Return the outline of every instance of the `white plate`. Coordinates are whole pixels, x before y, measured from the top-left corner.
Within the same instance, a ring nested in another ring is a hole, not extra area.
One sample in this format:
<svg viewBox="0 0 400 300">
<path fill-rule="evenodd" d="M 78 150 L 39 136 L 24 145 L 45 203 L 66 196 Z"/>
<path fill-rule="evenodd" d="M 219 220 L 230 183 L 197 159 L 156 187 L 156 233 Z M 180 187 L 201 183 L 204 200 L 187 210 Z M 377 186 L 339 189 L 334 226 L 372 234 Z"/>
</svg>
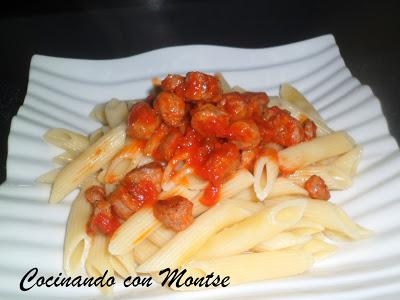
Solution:
<svg viewBox="0 0 400 300">
<path fill-rule="evenodd" d="M 10 299 L 19 296 L 54 299 L 86 298 L 98 294 L 97 289 L 75 288 L 36 288 L 24 293 L 19 290 L 19 281 L 29 269 L 36 266 L 41 274 L 56 276 L 62 269 L 62 252 L 64 232 L 70 200 L 54 206 L 47 204 L 49 186 L 34 184 L 35 178 L 54 167 L 50 159 L 60 151 L 44 142 L 41 137 L 47 128 L 64 127 L 88 133 L 99 126 L 87 117 L 94 104 L 116 97 L 122 99 L 142 97 L 151 86 L 151 78 L 169 73 L 184 73 L 189 70 L 222 71 L 231 85 L 239 84 L 246 89 L 276 94 L 280 83 L 287 81 L 296 86 L 312 101 L 333 129 L 348 131 L 364 148 L 364 155 L 353 187 L 346 191 L 333 193 L 333 201 L 339 204 L 358 222 L 377 233 L 372 239 L 340 246 L 338 254 L 316 265 L 306 274 L 291 278 L 192 293 L 178 293 L 154 286 L 150 288 L 118 289 L 115 299 L 174 299 L 211 299 L 256 299 L 268 297 L 282 299 L 376 299 L 392 299 L 400 297 L 400 206 L 398 189 L 400 185 L 400 158 L 398 146 L 390 134 L 378 100 L 369 87 L 361 85 L 351 74 L 345 65 L 333 36 L 329 35 L 297 43 L 266 49 L 244 49 L 198 45 L 166 48 L 123 59 L 101 61 L 79 60 L 37 56 L 32 59 L 27 93 L 24 104 L 13 119 L 11 127 L 7 165 L 7 181 L 0 187 L 0 299 Z"/>
</svg>

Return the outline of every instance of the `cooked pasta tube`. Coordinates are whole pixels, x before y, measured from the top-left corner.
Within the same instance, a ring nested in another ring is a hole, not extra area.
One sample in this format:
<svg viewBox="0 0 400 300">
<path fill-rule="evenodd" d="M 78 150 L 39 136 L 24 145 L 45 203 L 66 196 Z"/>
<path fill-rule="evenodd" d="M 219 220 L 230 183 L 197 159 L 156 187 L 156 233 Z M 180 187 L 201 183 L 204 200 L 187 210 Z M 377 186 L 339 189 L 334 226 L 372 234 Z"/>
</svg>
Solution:
<svg viewBox="0 0 400 300">
<path fill-rule="evenodd" d="M 104 125 L 107 125 L 107 119 L 105 113 L 105 109 L 106 103 L 99 103 L 101 104 L 97 104 L 93 109 L 90 114 L 90 117 L 96 121 L 99 122 Z"/>
<path fill-rule="evenodd" d="M 222 93 L 228 93 L 232 91 L 232 89 L 229 84 L 226 80 L 222 74 L 223 73 L 217 72 L 219 73 L 215 73 L 215 76 L 219 79 L 222 91 L 224 92 Z"/>
<path fill-rule="evenodd" d="M 189 189 L 185 186 L 179 184 L 171 189 L 171 190 L 166 191 L 162 191 L 159 196 L 159 199 L 166 199 L 173 196 L 179 195 L 188 199 L 193 199 L 199 195 L 200 191 L 196 190 L 191 190 Z"/>
<path fill-rule="evenodd" d="M 124 223 L 120 226 L 111 238 L 109 248 L 110 253 L 117 255 L 124 254 L 131 250 L 140 243 L 157 228 L 161 226 L 161 222 L 156 219 L 153 214 L 152 208 L 148 207 L 144 207 L 134 214 Z M 223 184 L 220 197 L 222 200 L 227 199 L 247 188 L 253 183 L 253 177 L 249 171 L 242 169 L 237 172 L 232 178 Z M 195 217 L 207 210 L 209 207 L 200 203 L 200 196 L 193 199 L 188 199 L 193 202 L 193 208 L 192 212 Z"/>
<path fill-rule="evenodd" d="M 207 181 L 192 173 L 193 174 L 189 174 L 185 179 L 187 180 L 187 188 L 191 190 L 203 190 L 208 185 L 208 181 Z"/>
<path fill-rule="evenodd" d="M 262 156 L 255 161 L 254 170 L 254 188 L 256 195 L 259 200 L 264 201 L 267 197 L 271 190 L 278 176 L 279 171 L 279 167 L 276 158 L 269 156 Z"/>
<path fill-rule="evenodd" d="M 304 184 L 311 176 L 316 175 L 322 178 L 329 189 L 330 190 L 342 190 L 348 188 L 352 185 L 352 177 L 344 171 L 333 164 L 327 165 L 311 165 L 304 168 L 298 170 L 292 174 L 289 175 L 288 178 L 299 186 L 303 186 Z"/>
<path fill-rule="evenodd" d="M 357 224 L 352 221 L 349 217 L 342 209 L 335 205 L 331 203 L 326 201 L 318 200 L 313 199 L 308 201 L 308 204 L 306 209 L 304 215 L 311 220 L 322 225 L 323 226 L 328 229 L 337 231 L 346 235 L 354 240 L 363 239 L 371 236 L 371 231 L 364 228 Z"/>
<path fill-rule="evenodd" d="M 238 194 L 246 189 L 251 186 L 254 182 L 254 178 L 252 174 L 248 170 L 244 169 L 240 169 L 228 180 L 224 183 L 221 189 L 219 198 L 223 201 L 232 197 Z M 203 205 L 200 201 L 201 195 L 193 199 L 193 216 L 197 216 L 205 211 L 210 207 Z"/>
<path fill-rule="evenodd" d="M 94 143 L 107 133 L 110 129 L 108 126 L 103 126 L 98 129 L 90 134 L 89 137 L 89 143 L 92 144 Z"/>
<path fill-rule="evenodd" d="M 346 174 L 351 177 L 354 177 L 357 171 L 357 168 L 361 159 L 362 153 L 362 147 L 358 145 L 348 152 L 338 157 L 333 163 L 333 165 L 341 170 Z"/>
<path fill-rule="evenodd" d="M 316 119 L 323 121 L 323 120 L 319 113 L 310 102 L 306 99 L 302 93 L 301 93 L 291 85 L 287 83 L 283 83 L 280 87 L 279 94 L 281 98 L 291 103 L 297 107 L 304 112 Z"/>
<path fill-rule="evenodd" d="M 193 261 L 184 266 L 188 271 L 205 276 L 213 272 L 221 277 L 228 276 L 230 277 L 229 281 L 231 285 L 239 284 L 253 281 L 257 281 L 297 275 L 307 271 L 312 265 L 314 260 L 311 254 L 302 250 L 282 250 L 280 251 L 240 254 L 239 255 L 203 260 Z M 188 287 L 194 289 L 197 287 Z"/>
<path fill-rule="evenodd" d="M 53 158 L 53 162 L 55 163 L 63 166 L 74 160 L 79 154 L 79 152 L 73 151 L 66 151 L 58 155 Z"/>
<path fill-rule="evenodd" d="M 260 204 L 248 201 L 234 201 L 234 203 L 228 202 L 224 203 L 220 203 L 211 208 L 197 218 L 192 225 L 185 230 L 178 233 L 163 247 L 155 254 L 137 268 L 137 272 L 146 273 L 156 272 L 167 267 L 173 268 L 181 266 L 186 260 L 194 255 L 210 237 L 223 228 L 240 221 L 251 214 L 251 209 L 261 206 Z"/>
<path fill-rule="evenodd" d="M 158 246 L 160 247 L 164 246 L 167 242 L 175 236 L 176 232 L 163 226 L 161 226 L 148 236 L 148 239 Z M 255 196 L 251 195 L 250 194 L 254 193 L 253 189 L 246 189 L 234 196 L 234 199 L 230 199 L 222 200 L 221 202 L 223 203 L 227 201 L 246 200 L 253 201 L 251 200 L 256 200 Z M 246 192 L 249 191 L 249 193 Z"/>
<path fill-rule="evenodd" d="M 38 181 L 36 182 L 43 183 L 52 184 L 55 180 L 57 176 L 60 172 L 62 168 L 55 168 L 43 174 L 35 180 Z"/>
<path fill-rule="evenodd" d="M 307 142 L 303 142 L 278 152 L 279 161 L 279 165 L 282 170 L 290 173 L 318 161 L 334 156 L 342 154 L 353 148 L 354 143 L 350 137 L 344 132 L 339 132 L 316 138 Z"/>
<path fill-rule="evenodd" d="M 193 259 L 205 259 L 233 255 L 238 254 L 251 249 L 261 242 L 266 240 L 291 227 L 295 224 L 302 218 L 307 201 L 299 200 L 294 200 L 290 201 L 284 201 L 275 205 L 266 207 L 257 213 L 239 222 L 228 228 L 226 228 L 209 239 L 194 256 Z"/>
<path fill-rule="evenodd" d="M 119 151 L 113 158 L 105 169 L 104 182 L 108 183 L 112 183 L 116 182 L 120 180 L 130 171 L 137 167 L 140 163 L 143 158 L 143 152 L 144 142 L 140 140 L 132 140 Z"/>
<path fill-rule="evenodd" d="M 72 203 L 67 223 L 64 245 L 63 264 L 65 273 L 69 276 L 73 276 L 82 273 L 91 243 L 91 239 L 88 235 L 86 230 L 87 228 L 87 224 L 92 212 L 92 207 L 85 197 L 84 189 L 83 189 Z"/>
<path fill-rule="evenodd" d="M 339 207 L 334 204 L 327 201 L 313 199 L 300 197 L 292 197 L 282 197 L 267 201 L 272 205 L 278 202 L 285 201 L 293 201 L 301 199 L 308 201 L 304 214 L 304 217 L 311 221 L 320 225 L 329 230 L 338 232 L 354 240 L 364 239 L 370 237 L 372 233 L 370 230 L 366 229 L 352 221 L 348 215 Z"/>
<path fill-rule="evenodd" d="M 123 147 L 126 134 L 124 124 L 111 130 L 104 136 L 95 143 L 91 145 L 73 161 L 63 168 L 56 178 L 52 189 L 49 202 L 54 203 L 60 202 L 65 196 L 77 187 L 86 178 L 97 171 L 109 161 L 110 161 L 115 154 Z"/>
<path fill-rule="evenodd" d="M 126 101 L 121 101 L 117 99 L 111 99 L 111 100 L 107 102 L 104 108 L 104 112 L 107 123 L 111 128 L 113 128 L 124 122 L 126 122 L 129 112 Z"/>
<path fill-rule="evenodd" d="M 285 177 L 278 177 L 274 183 L 270 192 L 268 195 L 268 198 L 279 197 L 277 196 L 288 195 L 304 195 L 304 196 L 308 195 L 308 192 L 303 188 L 293 182 L 289 179 Z"/>
<path fill-rule="evenodd" d="M 301 235 L 295 234 L 291 232 L 282 232 L 256 245 L 252 250 L 256 252 L 270 251 L 274 251 L 283 249 L 295 246 L 303 245 L 304 244 L 312 239 L 311 235 Z"/>
<path fill-rule="evenodd" d="M 44 138 L 47 142 L 65 150 L 68 150 L 80 152 L 87 148 L 89 145 L 89 141 L 87 137 L 79 133 L 70 130 L 59 128 L 51 128 L 44 134 Z"/>
<path fill-rule="evenodd" d="M 114 270 L 111 264 L 111 256 L 107 250 L 108 238 L 104 235 L 100 234 L 96 234 L 93 238 L 92 245 L 88 254 L 86 262 L 86 270 L 89 276 L 94 278 L 101 277 L 107 270 L 107 275 L 105 276 L 106 280 L 112 276 L 114 276 Z M 112 292 L 112 287 L 105 286 L 103 287 L 99 286 L 100 291 L 104 294 L 108 294 Z"/>
<path fill-rule="evenodd" d="M 247 91 L 247 90 L 243 88 L 238 85 L 236 85 L 232 87 L 231 90 L 233 92 L 238 92 L 243 93 Z"/>
<path fill-rule="evenodd" d="M 317 238 L 313 238 L 303 245 L 302 244 L 301 249 L 308 252 L 313 255 L 314 259 L 317 261 L 325 258 L 333 254 L 337 251 L 337 247 L 322 240 Z"/>
<path fill-rule="evenodd" d="M 298 229 L 312 229 L 319 232 L 324 230 L 324 227 L 320 224 L 312 221 L 308 218 L 306 217 L 304 217 L 292 227 L 291 226 L 291 230 Z"/>
<path fill-rule="evenodd" d="M 159 249 L 159 247 L 148 239 L 145 239 L 145 240 L 133 249 L 132 252 L 135 259 L 139 264 L 141 264 L 156 253 Z"/>
<path fill-rule="evenodd" d="M 137 275 L 136 270 L 135 271 L 137 265 L 134 259 L 133 252 L 131 251 L 124 255 L 120 255 L 116 256 L 110 255 L 110 263 L 115 273 L 122 277 L 123 278 L 125 278 L 129 276 L 135 276 Z"/>
<path fill-rule="evenodd" d="M 126 253 L 133 249 L 137 246 L 149 235 L 156 229 L 161 226 L 161 222 L 157 220 L 154 216 L 152 207 L 143 207 L 134 214 L 118 228 L 111 238 L 109 246 L 109 251 L 114 255 L 121 255 Z"/>
<path fill-rule="evenodd" d="M 166 226 L 161 226 L 150 235 L 149 235 L 148 239 L 158 246 L 161 247 L 163 246 L 171 239 L 176 235 L 176 232 L 172 230 L 165 227 Z"/>
</svg>

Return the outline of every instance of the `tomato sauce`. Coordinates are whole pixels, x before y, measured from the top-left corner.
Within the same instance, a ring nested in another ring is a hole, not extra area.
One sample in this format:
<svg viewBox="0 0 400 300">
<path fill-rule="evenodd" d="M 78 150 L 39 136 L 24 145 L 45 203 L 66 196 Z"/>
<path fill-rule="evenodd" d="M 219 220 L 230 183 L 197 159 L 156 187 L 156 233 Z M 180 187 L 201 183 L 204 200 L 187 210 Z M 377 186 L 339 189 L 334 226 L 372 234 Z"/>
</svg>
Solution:
<svg viewBox="0 0 400 300">
<path fill-rule="evenodd" d="M 310 120 L 298 120 L 292 117 L 288 111 L 275 107 L 268 107 L 269 98 L 266 93 L 240 92 L 223 93 L 217 77 L 199 72 L 189 72 L 184 76 L 171 74 L 161 81 L 158 91 L 146 100 L 135 104 L 129 113 L 127 134 L 136 141 L 145 154 L 167 166 L 168 173 L 161 175 L 151 166 L 138 175 L 132 175 L 128 183 L 126 178 L 121 180 L 120 187 L 105 200 L 112 202 L 112 214 L 122 219 L 126 219 L 141 207 L 155 205 L 161 190 L 161 177 L 173 178 L 183 164 L 191 168 L 195 174 L 208 182 L 200 200 L 202 204 L 209 206 L 215 205 L 220 199 L 222 187 L 226 180 L 241 167 L 248 168 L 251 172 L 256 158 L 264 154 L 278 161 L 277 151 L 304 141 L 308 141 L 316 136 L 316 125 Z M 98 214 L 92 222 L 105 233 L 113 232 L 117 227 L 118 218 Z M 281 170 L 281 176 L 288 176 L 292 170 Z M 113 178 L 109 178 L 111 183 Z"/>
</svg>

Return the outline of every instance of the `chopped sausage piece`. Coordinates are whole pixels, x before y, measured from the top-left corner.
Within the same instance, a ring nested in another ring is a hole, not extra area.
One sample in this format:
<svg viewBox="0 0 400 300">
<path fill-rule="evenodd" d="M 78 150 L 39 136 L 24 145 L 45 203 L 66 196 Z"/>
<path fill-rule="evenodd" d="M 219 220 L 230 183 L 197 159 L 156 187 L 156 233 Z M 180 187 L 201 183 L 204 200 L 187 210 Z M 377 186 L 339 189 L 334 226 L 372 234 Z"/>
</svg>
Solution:
<svg viewBox="0 0 400 300">
<path fill-rule="evenodd" d="M 306 120 L 305 120 L 303 124 L 304 132 L 304 139 L 305 141 L 309 141 L 316 137 L 316 134 L 317 128 L 314 122 L 308 119 Z"/>
<path fill-rule="evenodd" d="M 150 205 L 156 202 L 159 194 L 155 185 L 151 181 L 143 180 L 136 184 L 132 184 L 128 185 L 124 183 L 118 186 L 115 191 L 110 194 L 108 198 L 112 206 L 113 212 L 120 218 L 125 220 L 138 210 L 145 205 Z"/>
<path fill-rule="evenodd" d="M 327 200 L 330 198 L 330 194 L 329 190 L 324 181 L 321 177 L 314 175 L 313 175 L 305 182 L 304 187 L 308 192 L 310 197 L 314 199 Z"/>
<path fill-rule="evenodd" d="M 236 121 L 249 118 L 251 117 L 251 112 L 248 107 L 248 103 L 242 97 L 240 93 L 236 92 L 233 92 L 229 93 L 223 94 L 222 99 L 218 104 L 218 107 L 221 107 L 224 111 L 228 113 L 230 118 L 232 121 Z"/>
<path fill-rule="evenodd" d="M 158 162 L 152 162 L 129 172 L 123 179 L 120 184 L 108 197 L 108 199 L 112 205 L 113 212 L 120 218 L 125 220 L 138 210 L 144 205 L 149 204 L 149 205 L 155 202 L 161 190 L 161 182 L 163 174 L 163 170 L 162 165 Z"/>
<path fill-rule="evenodd" d="M 106 193 L 104 188 L 100 186 L 96 185 L 94 185 L 85 190 L 85 195 L 86 199 L 89 203 L 94 204 L 98 201 L 102 201 L 105 200 Z"/>
<path fill-rule="evenodd" d="M 160 162 L 152 162 L 135 169 L 126 174 L 121 184 L 129 188 L 129 186 L 136 184 L 144 180 L 152 182 L 155 186 L 157 191 L 160 192 L 161 190 L 161 182 L 163 174 L 163 168 Z"/>
<path fill-rule="evenodd" d="M 235 145 L 228 143 L 217 145 L 207 158 L 202 171 L 202 177 L 208 180 L 216 186 L 222 183 L 224 179 L 225 179 L 234 173 L 240 165 L 240 156 L 238 148 Z"/>
<path fill-rule="evenodd" d="M 118 220 L 112 215 L 111 210 L 111 204 L 107 201 L 103 200 L 99 200 L 94 203 L 94 208 L 93 213 L 88 223 L 88 232 L 91 234 L 98 232 L 105 234 L 111 234 L 118 228 L 120 224 Z"/>
<path fill-rule="evenodd" d="M 158 149 L 158 151 L 163 160 L 168 161 L 172 158 L 183 137 L 183 134 L 178 130 L 173 130 L 167 134 L 162 140 Z"/>
<path fill-rule="evenodd" d="M 261 139 L 259 130 L 257 126 L 254 121 L 248 120 L 243 120 L 241 121 L 237 121 L 231 124 L 228 131 L 228 137 L 231 142 L 236 145 L 239 149 L 244 150 L 255 148 L 259 144 Z"/>
<path fill-rule="evenodd" d="M 174 127 L 178 127 L 184 124 L 185 111 L 185 102 L 183 98 L 173 93 L 169 92 L 161 92 L 158 96 L 155 102 L 154 108 L 161 116 L 164 122 L 168 125 Z"/>
<path fill-rule="evenodd" d="M 164 91 L 174 92 L 176 94 L 182 97 L 184 96 L 184 91 L 185 77 L 179 75 L 173 74 L 169 74 L 163 81 L 162 79 L 161 85 Z"/>
<path fill-rule="evenodd" d="M 258 124 L 260 128 L 262 138 L 264 143 L 273 142 L 281 145 L 287 147 L 294 145 L 303 141 L 304 139 L 304 131 L 301 123 L 296 119 L 291 116 L 289 112 L 282 110 L 277 107 L 268 108 L 264 113 L 263 121 L 259 122 Z"/>
<path fill-rule="evenodd" d="M 158 126 L 160 125 L 161 121 L 155 110 L 151 108 L 149 104 L 145 102 L 139 102 L 132 106 L 128 119 L 128 126 L 127 133 L 130 137 L 134 138 L 143 139 L 149 139 Z"/>
<path fill-rule="evenodd" d="M 222 92 L 219 81 L 217 77 L 206 74 L 199 72 L 190 72 L 186 74 L 185 87 L 185 97 L 189 100 L 196 101 L 217 102 L 221 100 Z"/>
<path fill-rule="evenodd" d="M 247 108 L 251 115 L 255 117 L 261 118 L 266 108 L 269 101 L 269 99 L 266 93 L 262 92 L 246 92 L 242 94 L 242 97 L 247 104 Z"/>
<path fill-rule="evenodd" d="M 130 216 L 141 208 L 143 204 L 143 202 L 138 201 L 131 195 L 126 187 L 122 185 L 120 185 L 107 197 L 112 206 L 112 210 L 115 215 L 124 220 L 128 219 Z"/>
<path fill-rule="evenodd" d="M 206 104 L 193 111 L 193 113 L 191 121 L 191 125 L 197 132 L 206 137 L 222 137 L 226 136 L 229 125 L 229 115 L 221 109 L 211 104 Z"/>
<path fill-rule="evenodd" d="M 163 200 L 161 200 L 156 203 L 153 208 L 153 213 L 155 217 L 167 227 L 175 231 L 179 232 L 184 230 L 192 224 L 194 220 L 192 213 L 193 203 L 185 198 L 181 196 L 176 196 Z"/>
</svg>

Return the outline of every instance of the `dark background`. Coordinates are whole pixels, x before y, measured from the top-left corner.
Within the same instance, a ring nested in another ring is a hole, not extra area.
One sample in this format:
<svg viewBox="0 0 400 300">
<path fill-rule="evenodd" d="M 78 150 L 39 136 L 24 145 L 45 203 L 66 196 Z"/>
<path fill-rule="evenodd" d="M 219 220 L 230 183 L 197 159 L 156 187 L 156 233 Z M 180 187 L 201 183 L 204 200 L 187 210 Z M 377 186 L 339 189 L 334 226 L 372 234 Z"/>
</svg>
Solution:
<svg viewBox="0 0 400 300">
<path fill-rule="evenodd" d="M 11 119 L 23 102 L 26 91 L 31 56 L 36 53 L 61 57 L 102 59 L 124 57 L 166 46 L 190 44 L 211 44 L 253 48 L 273 46 L 301 40 L 333 32 L 346 63 L 353 74 L 363 83 L 370 85 L 382 103 L 384 113 L 388 119 L 391 132 L 399 142 L 400 136 L 400 126 L 396 120 L 400 114 L 400 78 L 398 70 L 400 66 L 400 29 L 399 4 L 395 1 L 249 1 L 169 1 L 165 0 L 131 1 L 77 1 L 13 1 L 11 6 L 2 5 L 0 11 L 0 183 L 5 179 L 5 164 L 7 153 L 7 140 Z"/>
</svg>

